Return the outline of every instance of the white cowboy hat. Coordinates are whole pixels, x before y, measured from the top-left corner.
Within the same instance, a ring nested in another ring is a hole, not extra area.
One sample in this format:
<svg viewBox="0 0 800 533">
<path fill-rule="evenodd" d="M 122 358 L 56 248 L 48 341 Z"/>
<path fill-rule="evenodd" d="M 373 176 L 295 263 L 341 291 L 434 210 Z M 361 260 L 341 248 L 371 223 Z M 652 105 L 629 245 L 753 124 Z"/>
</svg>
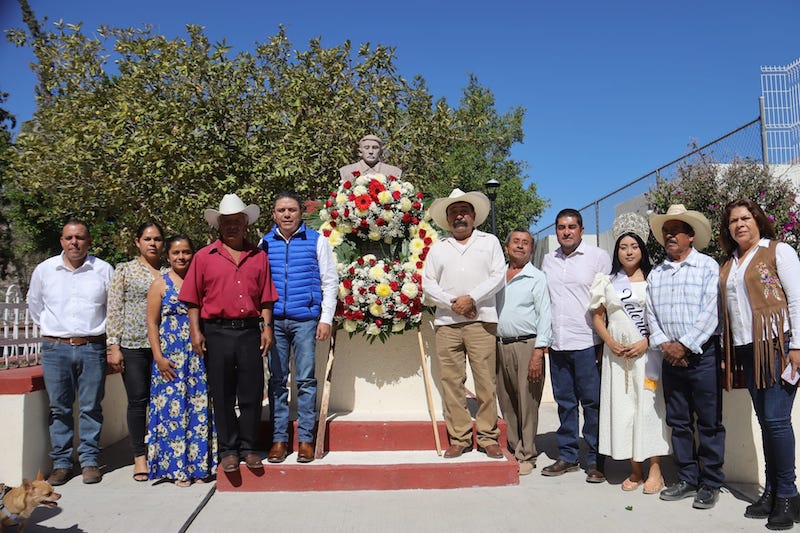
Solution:
<svg viewBox="0 0 800 533">
<path fill-rule="evenodd" d="M 229 215 L 241 213 L 246 214 L 248 226 L 253 223 L 258 219 L 260 213 L 260 209 L 257 205 L 253 204 L 246 206 L 240 198 L 235 194 L 226 194 L 221 201 L 219 205 L 219 210 L 211 209 L 204 210 L 204 216 L 207 222 L 214 228 L 218 228 L 218 220 L 221 215 Z"/>
<path fill-rule="evenodd" d="M 475 212 L 475 218 L 474 225 L 478 226 L 484 222 L 489 214 L 491 205 L 487 196 L 481 192 L 475 191 L 466 193 L 456 187 L 451 193 L 449 197 L 436 199 L 429 208 L 429 213 L 436 224 L 446 231 L 453 231 L 447 220 L 447 210 L 450 205 L 459 202 L 465 202 L 471 204 Z"/>
<path fill-rule="evenodd" d="M 662 233 L 662 228 L 665 222 L 672 220 L 680 220 L 690 225 L 694 232 L 694 238 L 693 245 L 695 249 L 700 250 L 704 249 L 709 243 L 711 239 L 711 228 L 709 220 L 700 212 L 692 210 L 687 210 L 683 204 L 672 204 L 664 215 L 651 214 L 649 220 L 653 235 L 662 246 L 664 245 L 664 237 Z"/>
</svg>

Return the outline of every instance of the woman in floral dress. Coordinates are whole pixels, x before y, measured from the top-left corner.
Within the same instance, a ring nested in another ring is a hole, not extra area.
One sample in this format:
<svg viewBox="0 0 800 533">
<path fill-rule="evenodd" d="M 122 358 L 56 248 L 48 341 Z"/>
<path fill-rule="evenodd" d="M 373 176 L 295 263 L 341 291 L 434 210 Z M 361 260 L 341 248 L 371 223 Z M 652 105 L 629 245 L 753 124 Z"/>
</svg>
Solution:
<svg viewBox="0 0 800 533">
<path fill-rule="evenodd" d="M 153 355 L 148 431 L 148 463 L 150 479 L 173 479 L 177 485 L 185 487 L 196 481 L 201 481 L 213 474 L 216 468 L 216 437 L 209 406 L 207 381 L 204 359 L 192 350 L 190 339 L 187 307 L 177 299 L 194 251 L 190 239 L 184 236 L 175 236 L 166 241 L 167 257 L 171 270 L 152 283 L 147 300 L 147 331 Z"/>
</svg>

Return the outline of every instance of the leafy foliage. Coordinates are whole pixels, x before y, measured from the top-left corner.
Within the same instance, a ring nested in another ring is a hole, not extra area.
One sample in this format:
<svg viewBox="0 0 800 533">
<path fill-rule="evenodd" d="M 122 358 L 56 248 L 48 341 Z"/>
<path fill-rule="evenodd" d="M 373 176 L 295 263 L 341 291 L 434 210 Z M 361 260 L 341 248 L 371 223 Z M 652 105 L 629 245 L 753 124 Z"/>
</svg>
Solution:
<svg viewBox="0 0 800 533">
<path fill-rule="evenodd" d="M 797 190 L 790 181 L 772 175 L 767 167 L 758 162 L 747 159 L 739 159 L 725 165 L 714 161 L 713 154 L 700 153 L 695 159 L 678 167 L 678 177 L 670 181 L 660 180 L 646 195 L 650 209 L 657 213 L 664 213 L 671 204 L 684 204 L 687 209 L 700 211 L 709 219 L 712 229 L 712 240 L 704 252 L 721 262 L 726 258 L 718 240 L 722 211 L 729 201 L 741 198 L 749 198 L 758 203 L 773 222 L 779 238 L 800 250 L 800 225 L 797 218 Z M 657 262 L 664 259 L 664 249 L 651 237 L 647 247 L 652 259 Z"/>
<path fill-rule="evenodd" d="M 480 86 L 476 78 L 471 75 L 468 86 L 464 90 L 460 105 L 453 113 L 453 127 L 456 133 L 449 144 L 443 167 L 443 175 L 453 177 L 432 184 L 430 190 L 436 197 L 447 196 L 453 188 L 458 187 L 465 191 L 483 190 L 486 182 L 494 178 L 501 183 L 495 204 L 497 219 L 497 234 L 501 241 L 515 228 L 529 226 L 550 203 L 538 197 L 535 183 L 531 183 L 526 186 L 523 180 L 524 163 L 510 159 L 511 146 L 523 140 L 522 124 L 524 117 L 524 109 L 518 107 L 504 114 L 498 113 L 495 107 L 495 99 L 491 91 Z M 486 231 L 491 231 L 491 216 L 481 227 Z"/>
<path fill-rule="evenodd" d="M 9 113 L 5 108 L 0 107 L 0 193 L 6 187 L 7 171 L 9 161 L 13 154 L 12 145 L 11 129 L 16 125 L 15 117 Z M 0 278 L 5 278 L 9 267 L 11 257 L 12 243 L 11 228 L 7 216 L 7 212 L 9 208 L 9 203 L 0 195 Z M 8 99 L 8 94 L 0 92 L 0 104 L 2 104 Z"/>
<path fill-rule="evenodd" d="M 545 206 L 533 185 L 524 185 L 523 165 L 510 158 L 510 146 L 522 140 L 522 108 L 503 114 L 496 112 L 493 94 L 471 77 L 459 108 L 452 109 L 444 99 L 434 101 L 421 76 L 408 81 L 396 73 L 394 48 L 364 44 L 355 49 L 349 41 L 327 49 L 315 38 L 304 51 L 293 49 L 283 28 L 251 51 L 234 54 L 225 42 L 211 43 L 200 27 L 188 25 L 185 36 L 169 40 L 149 28 L 100 28 L 89 34 L 78 25 L 57 22 L 49 32 L 31 21 L 25 30 L 8 30 L 6 38 L 19 46 L 32 46 L 37 57 L 37 111 L 18 136 L 4 195 L 15 205 L 14 225 L 29 234 L 35 249 L 51 248 L 64 220 L 72 216 L 89 221 L 97 255 L 113 262 L 128 257 L 135 227 L 147 218 L 160 222 L 168 233 L 183 232 L 202 243 L 212 236 L 200 216 L 204 208 L 214 206 L 225 193 L 237 192 L 246 203 L 258 203 L 266 213 L 276 191 L 294 189 L 309 198 L 322 198 L 338 184 L 338 168 L 354 160 L 357 141 L 364 133 L 373 132 L 385 139 L 384 159 L 404 169 L 403 177 L 433 195 L 447 195 L 454 186 L 481 190 L 485 181 L 493 177 L 502 183 L 497 208 L 502 232 L 516 225 L 530 226 Z M 270 222 L 263 216 L 255 231 L 263 234 Z"/>
</svg>

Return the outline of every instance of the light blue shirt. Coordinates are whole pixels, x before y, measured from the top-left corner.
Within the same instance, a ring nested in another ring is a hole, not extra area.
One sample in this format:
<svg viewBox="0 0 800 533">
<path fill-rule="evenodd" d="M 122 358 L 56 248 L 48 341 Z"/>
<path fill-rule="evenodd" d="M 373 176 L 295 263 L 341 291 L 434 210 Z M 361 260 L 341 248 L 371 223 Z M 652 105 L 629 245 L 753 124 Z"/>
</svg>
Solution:
<svg viewBox="0 0 800 533">
<path fill-rule="evenodd" d="M 497 337 L 516 337 L 537 334 L 535 347 L 549 347 L 551 336 L 551 317 L 550 300 L 545 275 L 529 263 L 510 280 L 505 283 L 503 288 L 497 295 L 498 326 L 497 331 Z"/>
<path fill-rule="evenodd" d="M 713 335 L 718 334 L 719 320 L 718 295 L 719 265 L 710 257 L 693 249 L 683 262 L 674 262 L 666 260 L 652 270 L 647 279 L 647 297 L 646 306 L 648 323 L 650 330 L 650 345 L 655 348 L 666 342 L 678 341 L 690 351 L 697 354 L 702 353 L 702 345 Z"/>
</svg>

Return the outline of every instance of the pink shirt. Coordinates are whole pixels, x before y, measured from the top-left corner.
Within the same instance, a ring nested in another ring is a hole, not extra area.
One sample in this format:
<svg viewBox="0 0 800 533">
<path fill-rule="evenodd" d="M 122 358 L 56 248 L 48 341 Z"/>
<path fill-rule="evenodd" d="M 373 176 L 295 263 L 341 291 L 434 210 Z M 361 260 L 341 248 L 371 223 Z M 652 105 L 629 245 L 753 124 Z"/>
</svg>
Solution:
<svg viewBox="0 0 800 533">
<path fill-rule="evenodd" d="M 552 349 L 562 351 L 574 351 L 586 349 L 602 342 L 593 330 L 592 313 L 589 309 L 590 298 L 589 290 L 597 273 L 609 274 L 611 267 L 611 259 L 606 251 L 582 241 L 570 255 L 564 255 L 560 247 L 545 256 L 542 265 L 542 271 L 546 274 L 551 303 L 552 323 Z"/>
<path fill-rule="evenodd" d="M 219 239 L 196 253 L 185 277 L 179 296 L 181 302 L 199 307 L 201 318 L 206 319 L 222 318 L 229 319 L 255 318 L 261 316 L 261 310 L 263 305 L 277 300 L 278 296 L 271 276 L 267 254 L 247 242 L 237 265 Z"/>
</svg>

